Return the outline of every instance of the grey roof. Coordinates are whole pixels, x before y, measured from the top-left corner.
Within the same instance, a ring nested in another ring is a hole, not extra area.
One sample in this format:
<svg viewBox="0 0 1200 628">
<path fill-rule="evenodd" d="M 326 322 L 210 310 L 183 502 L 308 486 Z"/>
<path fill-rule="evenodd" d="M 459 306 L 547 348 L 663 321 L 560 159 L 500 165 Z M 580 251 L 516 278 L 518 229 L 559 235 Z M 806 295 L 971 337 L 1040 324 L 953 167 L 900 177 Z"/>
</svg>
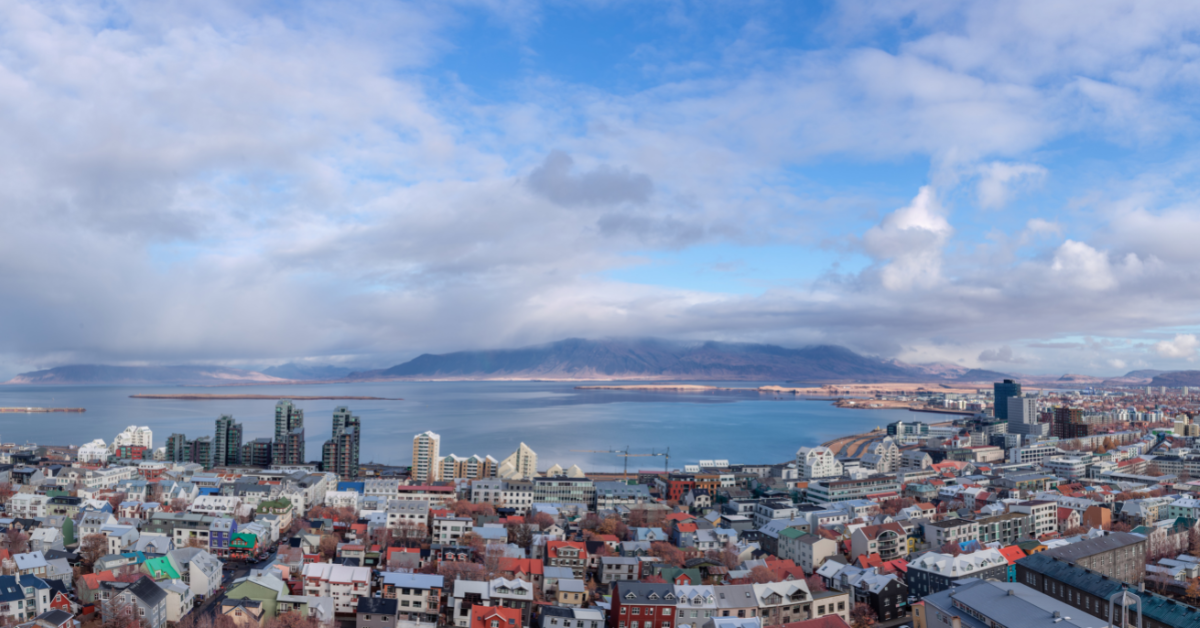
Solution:
<svg viewBox="0 0 1200 628">
<path fill-rule="evenodd" d="M 646 605 L 664 605 L 675 606 L 676 601 L 673 584 L 653 583 L 648 583 L 633 581 L 619 581 L 614 584 L 615 589 L 614 598 L 619 597 L 622 604 Z M 564 581 L 560 579 L 560 584 Z"/>
<path fill-rule="evenodd" d="M 51 609 L 39 615 L 36 619 L 45 621 L 55 625 L 61 625 L 71 619 L 72 619 L 73 615 L 64 611 L 55 609 Z"/>
<path fill-rule="evenodd" d="M 398 605 L 398 601 L 394 599 L 367 597 L 359 597 L 357 605 L 357 613 L 364 613 L 394 615 L 397 613 Z"/>
<path fill-rule="evenodd" d="M 382 572 L 380 576 L 383 583 L 403 588 L 410 588 L 425 589 L 440 588 L 444 586 L 444 577 L 440 575 L 419 574 L 392 572 Z"/>
<path fill-rule="evenodd" d="M 927 605 L 935 606 L 949 612 L 955 612 L 954 601 L 1004 626 L 1020 626 L 1024 628 L 1061 628 L 1073 625 L 1082 628 L 1094 628 L 1106 625 L 1106 621 L 1019 583 L 1004 583 L 975 579 L 960 581 L 956 588 L 933 594 L 924 598 Z M 954 613 L 963 620 L 963 624 L 976 628 L 986 628 L 988 624 L 977 619 L 970 613 Z M 1059 613 L 1059 618 L 1054 617 L 1055 612 Z"/>
<path fill-rule="evenodd" d="M 1045 554 L 1058 559 L 1072 562 L 1112 550 L 1140 543 L 1146 542 L 1146 537 L 1139 535 L 1123 532 L 1112 532 L 1103 536 L 1062 546 L 1054 549 L 1045 550 Z"/>
<path fill-rule="evenodd" d="M 1044 551 L 1019 560 L 1017 564 L 1031 570 L 1103 599 L 1107 599 L 1127 586 L 1123 583 L 1107 577 L 1075 564 L 1054 559 Z M 1172 628 L 1200 628 L 1200 613 L 1196 613 L 1194 608 L 1179 602 L 1146 591 L 1137 593 L 1143 601 L 1145 617 L 1154 620 Z"/>
<path fill-rule="evenodd" d="M 577 579 L 561 579 L 558 583 L 559 590 L 563 592 L 578 593 L 584 592 L 585 588 L 584 581 Z"/>
</svg>

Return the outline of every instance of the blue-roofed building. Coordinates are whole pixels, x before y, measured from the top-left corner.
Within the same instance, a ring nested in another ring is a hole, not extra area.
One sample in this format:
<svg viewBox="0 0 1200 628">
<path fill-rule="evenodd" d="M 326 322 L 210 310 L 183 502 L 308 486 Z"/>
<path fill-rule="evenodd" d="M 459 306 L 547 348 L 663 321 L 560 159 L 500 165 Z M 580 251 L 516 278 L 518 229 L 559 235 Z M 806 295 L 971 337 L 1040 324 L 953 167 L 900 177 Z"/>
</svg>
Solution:
<svg viewBox="0 0 1200 628">
<path fill-rule="evenodd" d="M 353 491 L 362 494 L 365 490 L 365 482 L 339 482 L 337 489 L 339 491 Z"/>
<path fill-rule="evenodd" d="M 198 494 L 202 496 L 209 495 L 219 495 L 221 490 L 217 487 L 199 487 Z"/>
<path fill-rule="evenodd" d="M 0 616 L 20 621 L 30 620 L 50 609 L 51 588 L 47 582 L 35 576 L 21 575 L 19 576 L 0 576 Z"/>
</svg>

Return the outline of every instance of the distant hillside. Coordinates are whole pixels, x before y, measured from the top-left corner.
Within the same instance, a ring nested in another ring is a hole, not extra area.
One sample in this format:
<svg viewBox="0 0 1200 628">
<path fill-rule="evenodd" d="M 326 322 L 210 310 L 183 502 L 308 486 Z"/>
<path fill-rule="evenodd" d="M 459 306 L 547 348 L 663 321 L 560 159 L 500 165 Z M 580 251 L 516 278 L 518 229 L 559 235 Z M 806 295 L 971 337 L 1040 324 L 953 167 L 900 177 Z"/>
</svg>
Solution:
<svg viewBox="0 0 1200 628">
<path fill-rule="evenodd" d="M 329 365 L 309 365 L 293 363 L 287 363 L 282 365 L 269 367 L 261 371 L 264 375 L 293 380 L 305 380 L 309 381 L 320 380 L 332 380 L 343 379 L 351 373 L 353 369 Z"/>
<path fill-rule="evenodd" d="M 1149 369 L 1142 370 L 1137 370 L 1126 373 L 1122 378 L 1139 379 L 1151 379 L 1160 374 L 1165 373 L 1168 371 Z"/>
<path fill-rule="evenodd" d="M 998 382 L 1007 379 L 1019 379 L 1011 375 L 984 369 L 971 369 L 954 378 L 954 380 L 964 382 Z"/>
<path fill-rule="evenodd" d="M 259 382 L 265 383 L 287 381 L 280 378 L 267 375 L 258 372 L 211 366 L 182 366 L 134 367 L 95 365 L 71 365 L 19 374 L 6 384 L 78 385 L 211 385 Z"/>
<path fill-rule="evenodd" d="M 351 374 L 349 379 L 494 379 L 509 378 L 731 380 L 778 380 L 808 382 L 841 381 L 912 381 L 928 379 L 928 375 L 919 369 L 855 353 L 842 347 L 826 345 L 792 349 L 771 345 L 707 342 L 700 344 L 679 343 L 655 339 L 623 340 L 569 339 L 544 345 L 513 349 L 482 351 L 466 351 L 440 355 L 426 354 L 392 368 Z"/>
<path fill-rule="evenodd" d="M 1174 371 L 1162 372 L 1154 376 L 1150 383 L 1153 386 L 1180 387 L 1185 386 L 1200 386 L 1200 371 L 1196 370 L 1185 370 L 1183 371 Z"/>
</svg>

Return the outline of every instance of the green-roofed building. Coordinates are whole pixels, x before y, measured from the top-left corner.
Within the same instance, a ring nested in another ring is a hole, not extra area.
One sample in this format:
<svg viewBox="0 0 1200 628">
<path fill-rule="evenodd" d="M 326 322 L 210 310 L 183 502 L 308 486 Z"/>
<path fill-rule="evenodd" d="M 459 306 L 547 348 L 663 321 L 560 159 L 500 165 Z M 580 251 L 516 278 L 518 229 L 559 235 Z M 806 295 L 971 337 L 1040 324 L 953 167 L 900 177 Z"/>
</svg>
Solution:
<svg viewBox="0 0 1200 628">
<path fill-rule="evenodd" d="M 175 580 L 181 577 L 169 560 L 165 555 L 161 557 L 146 559 L 141 568 L 142 572 L 148 575 L 153 579 L 157 581 L 162 580 Z"/>
<path fill-rule="evenodd" d="M 255 534 L 238 532 L 233 535 L 229 543 L 230 553 L 231 558 L 249 558 L 255 553 L 258 542 L 258 538 Z"/>
</svg>

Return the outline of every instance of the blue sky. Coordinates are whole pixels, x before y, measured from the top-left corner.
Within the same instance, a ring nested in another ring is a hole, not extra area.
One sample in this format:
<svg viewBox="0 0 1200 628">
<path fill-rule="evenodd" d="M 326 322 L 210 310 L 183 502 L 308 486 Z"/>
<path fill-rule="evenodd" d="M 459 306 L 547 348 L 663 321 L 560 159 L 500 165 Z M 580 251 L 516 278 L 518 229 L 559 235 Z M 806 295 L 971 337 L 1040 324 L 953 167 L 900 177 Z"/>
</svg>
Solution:
<svg viewBox="0 0 1200 628">
<path fill-rule="evenodd" d="M 0 9 L 0 206 L 1 374 L 74 362 L 272 364 L 292 360 L 382 367 L 419 353 L 532 344 L 569 337 L 654 336 L 803 345 L 829 342 L 883 357 L 1022 373 L 1120 373 L 1137 368 L 1195 368 L 1198 323 L 1195 116 L 1200 76 L 1200 9 L 1181 3 L 1023 1 L 998 4 L 930 2 L 695 2 L 464 0 L 443 3 L 217 2 L 170 7 L 148 2 L 17 2 Z"/>
</svg>

